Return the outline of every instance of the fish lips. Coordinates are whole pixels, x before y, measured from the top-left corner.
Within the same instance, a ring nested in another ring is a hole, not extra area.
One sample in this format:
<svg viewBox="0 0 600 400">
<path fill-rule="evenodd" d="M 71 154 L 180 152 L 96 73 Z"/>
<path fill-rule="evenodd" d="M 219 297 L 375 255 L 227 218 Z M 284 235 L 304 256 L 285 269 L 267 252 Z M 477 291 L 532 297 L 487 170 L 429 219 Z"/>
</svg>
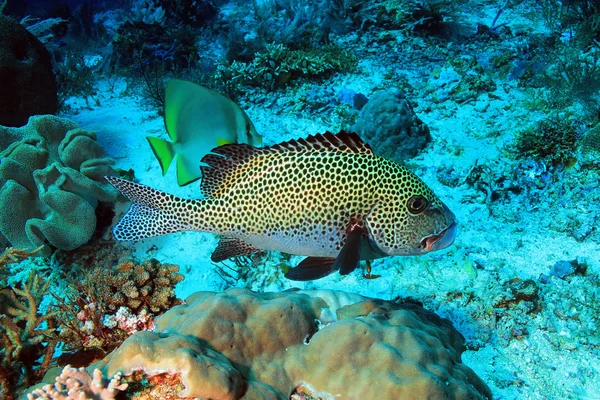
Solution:
<svg viewBox="0 0 600 400">
<path fill-rule="evenodd" d="M 452 224 L 437 234 L 428 236 L 422 239 L 420 245 L 424 252 L 437 251 L 445 248 L 451 245 L 454 241 L 456 237 L 457 231 L 457 226 L 456 222 L 452 222 Z"/>
<path fill-rule="evenodd" d="M 442 204 L 443 208 L 443 212 L 451 223 L 439 233 L 425 237 L 421 240 L 420 245 L 424 252 L 437 251 L 452 245 L 456 237 L 458 228 L 456 222 L 454 213 L 444 204 Z"/>
</svg>

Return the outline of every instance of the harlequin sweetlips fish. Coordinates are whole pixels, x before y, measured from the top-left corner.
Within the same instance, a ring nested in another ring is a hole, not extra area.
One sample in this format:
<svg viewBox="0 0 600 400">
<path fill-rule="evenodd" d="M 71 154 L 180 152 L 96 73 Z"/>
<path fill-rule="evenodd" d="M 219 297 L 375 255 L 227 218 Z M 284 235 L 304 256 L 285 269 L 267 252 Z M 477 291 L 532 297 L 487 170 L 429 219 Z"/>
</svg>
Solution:
<svg viewBox="0 0 600 400">
<path fill-rule="evenodd" d="M 211 258 L 214 262 L 267 250 L 309 256 L 285 274 L 291 280 L 307 280 L 318 279 L 336 271 L 344 275 L 356 270 L 360 261 L 399 255 L 417 255 L 445 248 L 453 243 L 457 229 L 454 215 L 421 180 L 404 166 L 377 156 L 356 134 L 343 131 L 335 135 L 329 132 L 261 148 L 243 144 L 229 144 L 218 147 L 203 157 L 201 190 L 206 199 L 185 199 L 115 177 L 105 178 L 133 202 L 130 209 L 114 228 L 116 240 L 129 241 L 186 230 L 212 232 L 222 236 Z"/>
</svg>

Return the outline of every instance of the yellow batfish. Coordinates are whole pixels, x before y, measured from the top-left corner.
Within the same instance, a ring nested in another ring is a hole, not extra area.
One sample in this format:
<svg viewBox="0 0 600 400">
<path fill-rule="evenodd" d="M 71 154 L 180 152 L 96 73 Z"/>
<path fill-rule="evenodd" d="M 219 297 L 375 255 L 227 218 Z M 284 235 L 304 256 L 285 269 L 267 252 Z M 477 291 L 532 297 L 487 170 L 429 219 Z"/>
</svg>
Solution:
<svg viewBox="0 0 600 400">
<path fill-rule="evenodd" d="M 201 176 L 198 166 L 201 157 L 217 146 L 233 143 L 243 143 L 259 146 L 262 142 L 261 138 L 248 116 L 237 104 L 226 97 L 205 87 L 183 80 L 171 79 L 166 83 L 164 113 L 165 127 L 172 142 L 167 141 L 159 138 L 148 136 L 147 139 L 165 175 L 171 163 L 176 159 L 178 185 L 184 186 L 198 180 Z"/>
<path fill-rule="evenodd" d="M 295 280 L 310 280 L 320 278 L 338 270 L 343 276 L 357 268 L 360 261 L 399 255 L 417 255 L 444 248 L 453 243 L 457 229 L 454 215 L 423 182 L 403 165 L 379 157 L 354 133 L 341 132 L 335 135 L 329 132 L 260 149 L 243 143 L 219 146 L 203 157 L 201 189 L 206 199 L 183 199 L 143 185 L 112 177 L 105 178 L 134 203 L 113 230 L 117 240 L 130 241 L 174 232 L 191 230 L 216 233 L 222 237 L 211 259 L 216 262 L 265 250 L 308 256 L 296 267 L 287 272 L 286 277 Z"/>
</svg>

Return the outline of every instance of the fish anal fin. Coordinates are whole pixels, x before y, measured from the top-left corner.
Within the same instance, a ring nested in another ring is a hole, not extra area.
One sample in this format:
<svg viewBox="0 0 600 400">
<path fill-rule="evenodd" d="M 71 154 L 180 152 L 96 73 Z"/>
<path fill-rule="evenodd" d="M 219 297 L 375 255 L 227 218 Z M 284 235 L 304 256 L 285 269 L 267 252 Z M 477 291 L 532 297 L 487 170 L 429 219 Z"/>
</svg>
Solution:
<svg viewBox="0 0 600 400">
<path fill-rule="evenodd" d="M 229 140 L 225 138 L 218 137 L 216 140 L 218 146 L 227 145 L 227 144 L 231 144 L 233 143 Z"/>
<path fill-rule="evenodd" d="M 177 158 L 177 181 L 179 186 L 185 186 L 201 178 L 200 166 L 196 165 L 195 167 L 191 165 L 184 155 L 179 154 Z"/>
<path fill-rule="evenodd" d="M 347 275 L 359 267 L 361 256 L 361 248 L 363 247 L 365 236 L 364 228 L 359 225 L 351 225 L 348 229 L 346 240 L 335 261 L 332 267 L 336 270 L 339 270 L 340 275 Z"/>
<path fill-rule="evenodd" d="M 335 260 L 334 258 L 324 257 L 308 257 L 303 260 L 295 267 L 290 269 L 285 275 L 285 278 L 296 281 L 308 281 L 318 279 L 327 276 L 336 270 L 333 267 Z"/>
<path fill-rule="evenodd" d="M 211 257 L 211 261 L 216 262 L 220 262 L 230 258 L 244 256 L 260 252 L 261 250 L 254 247 L 243 240 L 238 238 L 226 237 L 221 237 L 219 242 Z"/>
</svg>

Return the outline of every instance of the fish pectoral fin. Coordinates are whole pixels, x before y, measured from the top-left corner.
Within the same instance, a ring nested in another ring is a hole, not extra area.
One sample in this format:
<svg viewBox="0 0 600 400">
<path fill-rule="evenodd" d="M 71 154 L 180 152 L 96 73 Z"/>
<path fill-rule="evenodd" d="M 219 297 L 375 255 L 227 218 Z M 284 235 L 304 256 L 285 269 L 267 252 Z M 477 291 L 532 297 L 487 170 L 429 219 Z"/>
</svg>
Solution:
<svg viewBox="0 0 600 400">
<path fill-rule="evenodd" d="M 361 250 L 365 236 L 365 231 L 360 225 L 353 225 L 349 227 L 345 243 L 344 244 L 333 265 L 334 270 L 339 270 L 340 275 L 347 275 L 359 267 L 361 256 Z"/>
<path fill-rule="evenodd" d="M 216 262 L 220 262 L 230 258 L 244 256 L 254 254 L 260 252 L 261 250 L 254 247 L 243 240 L 238 238 L 226 237 L 221 237 L 219 242 L 211 257 L 211 261 Z"/>
<path fill-rule="evenodd" d="M 336 270 L 333 267 L 335 260 L 334 258 L 324 257 L 308 257 L 303 260 L 295 267 L 290 269 L 285 275 L 285 278 L 296 281 L 306 281 L 318 279 L 327 276 Z"/>
</svg>

